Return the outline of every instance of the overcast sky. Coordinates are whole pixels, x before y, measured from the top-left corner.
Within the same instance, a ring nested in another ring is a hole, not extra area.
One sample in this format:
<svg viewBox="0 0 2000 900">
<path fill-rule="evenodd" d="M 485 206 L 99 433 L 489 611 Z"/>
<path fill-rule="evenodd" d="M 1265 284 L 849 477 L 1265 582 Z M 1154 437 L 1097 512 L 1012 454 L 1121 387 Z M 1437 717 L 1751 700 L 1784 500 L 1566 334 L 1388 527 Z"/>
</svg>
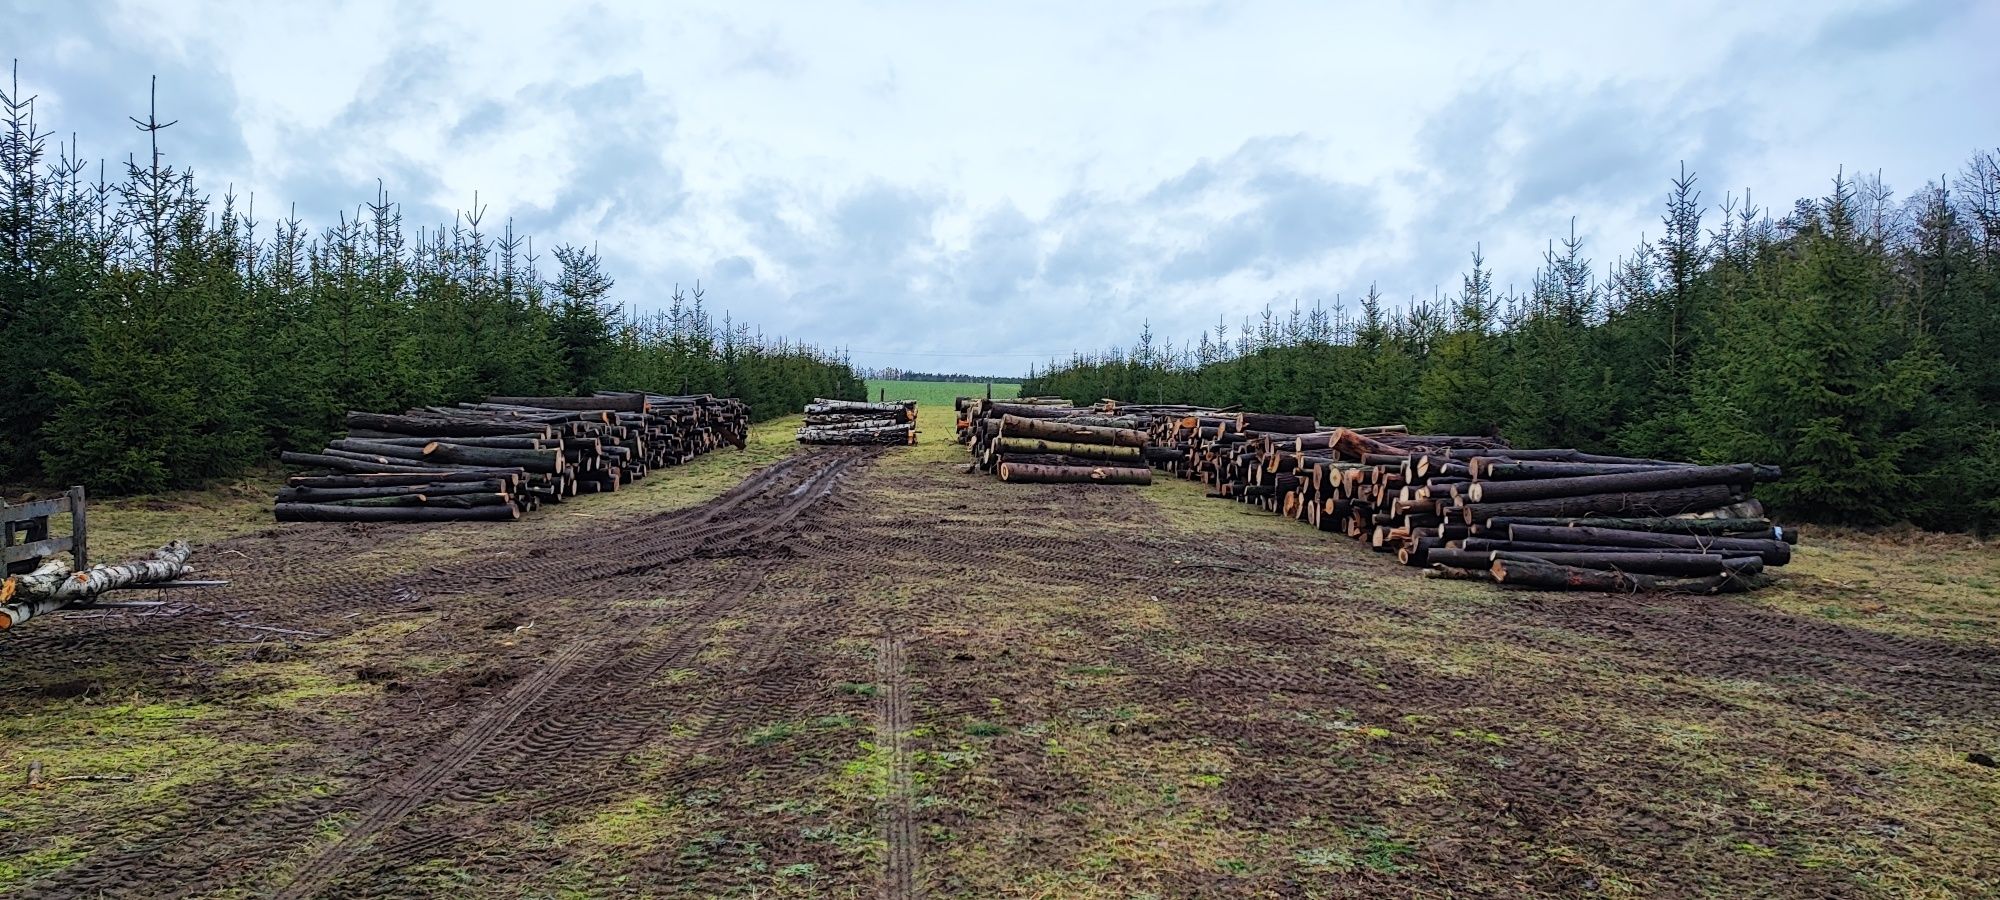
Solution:
<svg viewBox="0 0 2000 900">
<path fill-rule="evenodd" d="M 372 196 L 380 177 L 414 223 L 446 220 L 478 198 L 544 246 L 596 242 L 628 307 L 648 310 L 699 279 L 711 303 L 774 333 L 851 349 L 858 364 L 1005 375 L 1069 351 L 1130 343 L 1144 319 L 1176 342 L 1273 304 L 1348 301 L 1375 282 L 1394 299 L 1454 290 L 1473 245 L 1482 243 L 1500 285 L 1525 286 L 1549 239 L 1576 227 L 1600 266 L 1654 233 L 1668 181 L 1684 159 L 1712 202 L 1747 187 L 1782 211 L 1797 196 L 1822 194 L 1838 167 L 1882 173 L 1903 194 L 2000 142 L 2000 2 L 1532 3 L 671 4 L 465 3 L 78 3 L 3 0 L 9 30 L 0 55 L 19 57 L 23 92 L 40 94 L 40 123 L 115 161 L 141 146 L 125 117 L 144 114 L 148 76 L 157 74 L 166 150 L 217 193 L 231 183 L 266 215 L 289 205 L 318 225 Z"/>
</svg>

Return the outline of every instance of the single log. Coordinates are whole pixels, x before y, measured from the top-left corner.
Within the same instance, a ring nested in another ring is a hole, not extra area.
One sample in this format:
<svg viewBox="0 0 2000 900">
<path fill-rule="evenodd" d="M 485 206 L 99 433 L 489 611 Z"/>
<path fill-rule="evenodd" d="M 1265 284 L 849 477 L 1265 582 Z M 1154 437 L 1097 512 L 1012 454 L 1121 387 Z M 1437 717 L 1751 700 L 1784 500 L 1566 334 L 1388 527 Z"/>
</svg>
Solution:
<svg viewBox="0 0 2000 900">
<path fill-rule="evenodd" d="M 1319 427 L 1314 418 L 1310 416 L 1250 413 L 1244 412 L 1237 415 L 1237 426 L 1239 431 L 1247 431 L 1268 432 L 1292 435 L 1314 433 Z"/>
<path fill-rule="evenodd" d="M 321 504 L 280 503 L 274 508 L 278 522 L 439 522 L 462 521 L 505 521 L 519 518 L 520 511 L 511 504 L 484 506 L 463 509 L 431 506 L 386 508 L 374 508 Z"/>
<path fill-rule="evenodd" d="M 1463 549 L 1482 552 L 1505 551 L 1535 554 L 1546 552 L 1637 553 L 1662 552 L 1698 554 L 1710 552 L 1698 549 L 1628 546 L 1506 540 L 1505 538 L 1476 537 L 1463 539 L 1458 545 Z"/>
<path fill-rule="evenodd" d="M 522 424 L 517 422 L 502 422 L 349 412 L 345 420 L 348 428 L 421 437 L 455 437 L 516 436 L 524 434 L 546 437 L 549 432 L 546 427 Z"/>
<path fill-rule="evenodd" d="M 1490 565 L 1494 580 L 1502 584 L 1555 589 L 1590 590 L 1617 593 L 1655 592 L 1712 593 L 1747 590 L 1753 583 L 1732 573 L 1704 578 L 1682 579 L 1558 565 L 1527 559 L 1495 561 Z"/>
<path fill-rule="evenodd" d="M 1003 436 L 997 443 L 1000 452 L 1006 454 L 1058 454 L 1090 460 L 1103 460 L 1138 463 L 1143 459 L 1141 448 L 1129 446 L 1112 446 L 1084 443 L 1055 441 L 1007 436 Z"/>
<path fill-rule="evenodd" d="M 832 431 L 802 428 L 797 433 L 796 438 L 799 442 L 813 444 L 860 445 L 884 444 L 891 445 L 912 443 L 913 425 L 901 425 L 893 428 L 855 431 L 837 430 Z"/>
<path fill-rule="evenodd" d="M 1146 432 L 1134 429 L 1120 429 L 1081 425 L 1068 425 L 1058 420 L 1034 419 L 1009 414 L 1002 417 L 1000 434 L 1004 438 L 1020 437 L 1056 441 L 1129 447 L 1143 447 L 1147 443 Z"/>
<path fill-rule="evenodd" d="M 326 502 L 418 494 L 433 496 L 504 492 L 509 485 L 499 479 L 473 482 L 375 486 L 342 488 L 317 488 L 291 487 L 281 488 L 277 494 L 278 502 Z"/>
<path fill-rule="evenodd" d="M 906 420 L 875 417 L 871 414 L 866 417 L 856 417 L 844 415 L 807 415 L 804 421 L 805 427 L 828 430 L 837 429 L 868 429 L 897 427 L 906 424 Z"/>
<path fill-rule="evenodd" d="M 1581 527 L 1517 525 L 1508 528 L 1511 539 L 1549 543 L 1585 544 L 1603 546 L 1628 546 L 1646 548 L 1677 548 L 1726 553 L 1730 555 L 1760 555 L 1769 565 L 1785 565 L 1790 559 L 1791 545 L 1779 540 L 1720 537 L 1701 535 L 1686 535 Z"/>
<path fill-rule="evenodd" d="M 1777 480 L 1781 473 L 1777 467 L 1750 464 L 1723 466 L 1698 466 L 1663 468 L 1625 474 L 1540 479 L 1527 481 L 1477 482 L 1470 487 L 1468 497 L 1472 503 L 1488 503 L 1661 490 L 1709 485 L 1744 485 Z"/>
<path fill-rule="evenodd" d="M 1491 555 L 1495 561 L 1536 561 L 1558 565 L 1645 574 L 1690 577 L 1719 575 L 1727 572 L 1749 575 L 1763 571 L 1764 561 L 1755 556 L 1733 558 L 1715 554 L 1552 552 L 1523 553 L 1498 550 Z"/>
<path fill-rule="evenodd" d="M 999 467 L 1000 481 L 1011 483 L 1078 483 L 1146 485 L 1151 483 L 1152 470 L 1148 468 L 1105 466 L 1027 466 L 1008 463 Z"/>
<path fill-rule="evenodd" d="M 1475 460 L 1478 465 L 1464 467 L 1481 480 L 1511 480 L 1542 479 L 1639 473 L 1656 471 L 1664 467 L 1642 463 L 1619 464 L 1558 461 L 1507 461 L 1488 457 Z"/>
<path fill-rule="evenodd" d="M 614 396 L 573 397 L 489 397 L 486 402 L 491 405 L 529 407 L 540 409 L 574 411 L 589 411 L 604 410 L 641 413 L 648 411 L 648 402 L 645 394 L 622 394 Z"/>
<path fill-rule="evenodd" d="M 469 446 L 440 442 L 428 448 L 426 459 L 465 465 L 504 467 L 517 467 L 526 471 L 551 473 L 563 471 L 566 457 L 562 450 L 518 450 Z"/>
<path fill-rule="evenodd" d="M 1647 517 L 1670 516 L 1727 505 L 1741 498 L 1740 492 L 1730 485 L 1705 485 L 1696 487 L 1643 492 L 1602 494 L 1500 503 L 1465 504 L 1456 508 L 1463 523 L 1482 522 L 1495 517 L 1520 516 L 1591 516 L 1602 515 Z"/>
<path fill-rule="evenodd" d="M 328 447 L 332 450 L 368 456 L 384 457 L 390 460 L 408 460 L 414 462 L 422 462 L 437 444 L 433 441 L 426 441 L 423 445 L 412 446 L 354 439 L 342 439 L 329 442 Z"/>
<path fill-rule="evenodd" d="M 281 462 L 294 465 L 363 474 L 397 473 L 406 474 L 429 474 L 436 470 L 427 467 L 399 464 L 365 456 L 358 459 L 330 454 L 309 454 L 286 451 L 280 454 Z"/>
<path fill-rule="evenodd" d="M 504 449 L 533 450 L 552 449 L 560 442 L 552 439 L 529 437 L 473 437 L 453 436 L 445 440 L 455 445 Z M 369 437 L 349 431 L 349 439 L 360 438 L 379 444 L 422 447 L 437 442 L 437 438 L 415 437 Z"/>
<path fill-rule="evenodd" d="M 1544 517 L 1510 516 L 1492 518 L 1485 522 L 1486 527 L 1499 530 L 1515 525 L 1593 527 L 1630 531 L 1785 540 L 1789 543 L 1797 543 L 1797 531 L 1776 525 L 1764 518 L 1722 518 L 1708 519 L 1684 517 L 1613 518 L 1609 517 Z"/>
<path fill-rule="evenodd" d="M 112 590 L 175 580 L 187 572 L 187 561 L 193 549 L 186 541 L 176 540 L 131 562 L 95 566 L 80 572 L 71 572 L 68 562 L 57 560 L 44 563 L 27 576 L 9 577 L 0 588 L 0 594 L 8 598 L 0 607 L 0 629 L 8 628 L 37 616 Z"/>
<path fill-rule="evenodd" d="M 1426 556 L 1426 564 L 1465 569 L 1487 569 L 1491 563 L 1490 553 L 1441 547 L 1427 549 Z"/>
<path fill-rule="evenodd" d="M 410 474 L 396 473 L 356 474 L 325 476 L 291 476 L 286 483 L 294 488 L 354 488 L 378 486 L 418 486 L 436 483 L 473 483 L 489 480 L 497 480 L 512 484 L 524 478 L 520 469 L 493 469 L 489 470 L 437 470 Z"/>
<path fill-rule="evenodd" d="M 916 412 L 914 401 L 905 401 L 878 403 L 832 400 L 816 398 L 804 410 L 808 415 L 829 414 L 849 414 L 856 413 L 873 414 L 906 422 L 915 422 Z"/>
</svg>

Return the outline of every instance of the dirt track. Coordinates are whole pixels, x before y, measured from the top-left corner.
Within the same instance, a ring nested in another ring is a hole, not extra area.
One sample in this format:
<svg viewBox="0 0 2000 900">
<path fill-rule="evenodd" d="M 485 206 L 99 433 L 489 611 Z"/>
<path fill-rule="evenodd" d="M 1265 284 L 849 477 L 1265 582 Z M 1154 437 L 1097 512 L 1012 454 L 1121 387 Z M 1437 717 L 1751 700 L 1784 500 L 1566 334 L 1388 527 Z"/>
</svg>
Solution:
<svg viewBox="0 0 2000 900">
<path fill-rule="evenodd" d="M 163 618 L 37 623 L 0 644 L 11 666 L 0 709 L 16 715 L 67 702 L 82 677 L 100 694 L 145 689 L 202 714 L 180 728 L 239 753 L 228 768 L 162 788 L 65 784 L 87 802 L 45 813 L 83 850 L 28 885 L 26 896 L 157 896 L 1050 895 L 1644 894 L 1950 894 L 2000 878 L 1995 841 L 1954 825 L 1996 807 L 2000 784 L 1950 755 L 2000 742 L 1994 700 L 2000 657 L 1992 640 L 1923 640 L 1779 613 L 1750 600 L 1538 595 L 1422 581 L 1356 548 L 1289 527 L 1206 522 L 1159 493 L 1070 486 L 1002 487 L 922 457 L 836 449 L 789 457 L 706 505 L 538 532 L 471 531 L 447 553 L 419 526 L 308 526 L 269 531 L 205 549 L 203 570 L 235 581 L 210 607 Z M 18 849 L 44 837 L 0 830 Z"/>
</svg>

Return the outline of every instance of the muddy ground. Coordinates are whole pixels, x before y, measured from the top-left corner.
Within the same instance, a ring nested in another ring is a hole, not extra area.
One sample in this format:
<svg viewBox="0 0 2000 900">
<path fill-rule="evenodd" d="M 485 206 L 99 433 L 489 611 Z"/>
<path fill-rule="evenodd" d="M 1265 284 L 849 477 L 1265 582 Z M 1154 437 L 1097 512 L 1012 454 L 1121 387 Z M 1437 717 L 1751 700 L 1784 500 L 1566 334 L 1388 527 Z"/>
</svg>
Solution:
<svg viewBox="0 0 2000 900">
<path fill-rule="evenodd" d="M 1780 591 L 1749 598 L 1561 596 L 1424 580 L 1349 541 L 1201 498 L 1196 487 L 1007 486 L 962 473 L 950 448 L 814 450 L 776 460 L 714 499 L 662 512 L 635 501 L 569 504 L 516 526 L 288 525 L 205 546 L 196 563 L 231 586 L 149 611 L 55 616 L 0 635 L 0 893 L 28 897 L 1159 896 L 1969 896 L 2000 886 L 2000 775 L 1976 755 L 2000 753 L 2000 647 L 1988 608 L 1872 622 L 1887 598 L 1803 566 Z"/>
</svg>

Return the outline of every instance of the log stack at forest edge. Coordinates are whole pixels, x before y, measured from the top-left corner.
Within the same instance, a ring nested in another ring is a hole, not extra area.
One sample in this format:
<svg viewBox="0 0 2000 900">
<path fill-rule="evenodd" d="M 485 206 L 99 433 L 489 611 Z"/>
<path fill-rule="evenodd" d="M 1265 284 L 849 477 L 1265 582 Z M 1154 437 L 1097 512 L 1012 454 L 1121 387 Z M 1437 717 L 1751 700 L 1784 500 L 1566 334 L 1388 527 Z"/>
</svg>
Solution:
<svg viewBox="0 0 2000 900">
<path fill-rule="evenodd" d="M 973 422 L 985 415 L 982 403 L 989 404 L 995 402 L 992 397 L 983 398 L 962 396 L 955 398 L 956 422 L 956 438 L 958 443 L 967 444 L 972 442 Z M 1047 408 L 1074 409 L 1067 399 L 1053 397 L 1019 397 L 996 401 L 1009 405 Z"/>
<path fill-rule="evenodd" d="M 637 392 L 601 392 L 587 397 L 489 397 L 486 402 L 414 408 L 400 415 L 353 411 L 347 414 L 348 435 L 315 454 L 285 452 L 282 461 L 329 474 L 293 476 L 278 493 L 275 514 L 279 521 L 441 522 L 446 521 L 511 521 L 542 506 L 582 494 L 614 491 L 658 468 L 682 464 L 725 445 L 746 447 L 750 409 L 739 400 L 702 395 L 669 396 Z"/>
<path fill-rule="evenodd" d="M 1771 523 L 1749 493 L 1754 485 L 1779 479 L 1777 467 L 1751 464 L 1709 466 L 1591 454 L 1571 449 L 1518 450 L 1497 437 L 1409 434 L 1407 427 L 1325 428 L 1304 417 L 1201 411 L 1152 419 L 1148 459 L 1164 471 L 1209 485 L 1211 497 L 1256 504 L 1324 531 L 1344 532 L 1410 565 L 1431 567 L 1440 575 L 1549 589 L 1715 593 L 1759 587 L 1764 568 L 1788 563 L 1797 532 Z"/>
<path fill-rule="evenodd" d="M 1150 485 L 1152 472 L 1147 456 L 1146 420 L 1136 417 L 1108 415 L 1094 407 L 984 400 L 969 406 L 968 442 L 974 460 L 969 470 L 994 474 L 1003 482 Z"/>
<path fill-rule="evenodd" d="M 876 403 L 815 398 L 805 409 L 805 421 L 796 434 L 798 442 L 805 444 L 855 445 L 911 445 L 916 443 L 917 401 L 909 400 Z"/>
</svg>

